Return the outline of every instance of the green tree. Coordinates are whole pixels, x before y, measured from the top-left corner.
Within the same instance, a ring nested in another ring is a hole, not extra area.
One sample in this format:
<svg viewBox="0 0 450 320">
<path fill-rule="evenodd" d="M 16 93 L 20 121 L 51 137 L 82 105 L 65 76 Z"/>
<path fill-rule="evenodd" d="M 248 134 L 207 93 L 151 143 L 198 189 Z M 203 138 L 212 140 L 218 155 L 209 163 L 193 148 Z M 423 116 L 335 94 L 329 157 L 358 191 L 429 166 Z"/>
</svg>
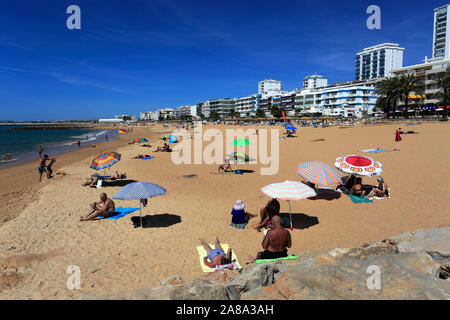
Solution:
<svg viewBox="0 0 450 320">
<path fill-rule="evenodd" d="M 376 86 L 378 96 L 380 96 L 377 101 L 377 107 L 381 109 L 386 114 L 386 118 L 390 119 L 391 113 L 391 106 L 395 112 L 397 108 L 397 104 L 400 96 L 399 92 L 400 85 L 399 78 L 395 77 L 396 78 L 389 78 L 382 81 Z"/>
<path fill-rule="evenodd" d="M 450 70 L 445 73 L 440 75 L 439 76 L 437 80 L 437 86 L 439 87 L 440 91 L 438 94 L 439 98 L 441 99 L 440 104 L 444 105 L 444 109 L 442 115 L 443 118 L 448 118 L 448 111 L 447 106 L 449 106 L 450 104 Z"/>
<path fill-rule="evenodd" d="M 282 117 L 282 111 L 279 107 L 275 106 L 272 106 L 270 110 L 270 114 L 271 113 L 273 117 L 279 118 Z"/>
<path fill-rule="evenodd" d="M 256 117 L 259 118 L 264 118 L 266 117 L 265 112 L 261 109 L 257 109 L 256 113 Z"/>
<path fill-rule="evenodd" d="M 219 120 L 220 116 L 219 115 L 216 111 L 212 111 L 211 113 L 210 111 L 210 115 L 209 118 L 214 121 L 215 121 Z"/>
<path fill-rule="evenodd" d="M 424 89 L 424 85 L 423 80 L 416 76 L 411 74 L 412 75 L 406 75 L 399 78 L 399 87 L 398 87 L 400 98 L 404 103 L 404 117 L 408 119 L 408 111 L 410 99 L 410 94 L 413 93 L 420 95 L 423 95 Z"/>
</svg>

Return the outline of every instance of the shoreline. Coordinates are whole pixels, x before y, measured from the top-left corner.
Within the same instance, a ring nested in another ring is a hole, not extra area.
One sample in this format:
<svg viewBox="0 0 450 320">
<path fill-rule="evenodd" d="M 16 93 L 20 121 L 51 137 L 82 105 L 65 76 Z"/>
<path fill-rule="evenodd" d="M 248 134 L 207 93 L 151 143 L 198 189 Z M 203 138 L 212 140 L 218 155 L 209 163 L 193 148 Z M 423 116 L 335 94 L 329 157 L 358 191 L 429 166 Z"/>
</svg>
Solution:
<svg viewBox="0 0 450 320">
<path fill-rule="evenodd" d="M 100 142 L 96 142 L 96 147 L 93 149 L 91 145 L 87 145 L 55 155 L 57 160 L 53 168 L 55 177 L 48 182 L 45 174 L 40 185 L 39 183 L 37 169 L 39 159 L 31 160 L 22 163 L 18 163 L 11 166 L 5 166 L 0 168 L 0 180 L 9 182 L 0 184 L 0 202 L 2 206 L 0 213 L 0 227 L 7 222 L 12 220 L 21 214 L 30 202 L 36 199 L 40 189 L 49 183 L 57 177 L 56 173 L 62 168 L 70 165 L 76 162 L 95 157 L 99 154 L 121 148 L 127 145 L 129 141 L 136 139 L 144 134 L 151 135 L 151 131 L 139 128 L 133 128 L 133 132 L 121 135 L 115 135 L 113 140 Z M 98 128 L 91 128 L 97 130 L 105 129 L 104 127 Z"/>
</svg>

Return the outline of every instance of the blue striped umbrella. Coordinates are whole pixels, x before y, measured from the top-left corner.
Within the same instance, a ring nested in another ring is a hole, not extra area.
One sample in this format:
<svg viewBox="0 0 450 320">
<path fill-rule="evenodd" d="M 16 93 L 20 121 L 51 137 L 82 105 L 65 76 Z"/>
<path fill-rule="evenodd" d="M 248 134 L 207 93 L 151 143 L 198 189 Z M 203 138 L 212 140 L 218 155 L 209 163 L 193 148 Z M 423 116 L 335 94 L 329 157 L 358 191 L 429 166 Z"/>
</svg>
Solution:
<svg viewBox="0 0 450 320">
<path fill-rule="evenodd" d="M 166 194 L 166 189 L 158 185 L 152 183 L 146 182 L 136 182 L 127 185 L 120 189 L 113 197 L 113 199 L 122 200 L 139 200 L 152 198 L 157 196 Z M 143 227 L 142 223 L 141 206 L 141 201 L 140 204 L 140 215 L 141 227 Z"/>
</svg>

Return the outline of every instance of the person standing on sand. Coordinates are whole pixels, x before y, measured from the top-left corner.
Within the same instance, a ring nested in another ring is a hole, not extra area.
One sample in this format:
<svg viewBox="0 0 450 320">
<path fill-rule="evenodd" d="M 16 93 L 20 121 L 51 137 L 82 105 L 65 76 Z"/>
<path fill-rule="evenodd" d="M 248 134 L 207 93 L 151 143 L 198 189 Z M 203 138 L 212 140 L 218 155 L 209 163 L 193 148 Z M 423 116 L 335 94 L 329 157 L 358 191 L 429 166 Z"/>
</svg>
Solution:
<svg viewBox="0 0 450 320">
<path fill-rule="evenodd" d="M 40 160 L 38 169 L 39 175 L 39 183 L 41 183 L 42 175 L 45 172 L 47 172 L 47 179 L 50 179 L 52 174 L 52 170 L 51 167 L 56 160 L 54 159 L 49 159 L 48 155 L 44 155 Z M 47 160 L 49 160 L 51 161 L 49 165 L 46 164 Z"/>
<path fill-rule="evenodd" d="M 115 211 L 115 205 L 113 201 L 107 197 L 106 193 L 102 193 L 100 196 L 100 201 L 92 203 L 90 206 L 91 206 L 91 211 L 85 216 L 80 216 L 80 221 L 91 221 L 95 219 L 100 216 L 107 218 L 113 215 Z M 98 206 L 103 203 L 103 207 Z"/>
<path fill-rule="evenodd" d="M 292 242 L 290 232 L 281 226 L 281 217 L 277 215 L 272 218 L 272 222 L 273 228 L 267 232 L 262 243 L 263 251 L 258 253 L 255 259 L 250 254 L 248 258 L 252 262 L 259 259 L 277 259 L 289 256 L 287 255 L 288 248 L 291 248 Z"/>
<path fill-rule="evenodd" d="M 38 153 L 40 158 L 42 158 L 42 155 L 43 151 L 44 151 L 42 146 L 39 146 L 38 149 Z"/>
</svg>

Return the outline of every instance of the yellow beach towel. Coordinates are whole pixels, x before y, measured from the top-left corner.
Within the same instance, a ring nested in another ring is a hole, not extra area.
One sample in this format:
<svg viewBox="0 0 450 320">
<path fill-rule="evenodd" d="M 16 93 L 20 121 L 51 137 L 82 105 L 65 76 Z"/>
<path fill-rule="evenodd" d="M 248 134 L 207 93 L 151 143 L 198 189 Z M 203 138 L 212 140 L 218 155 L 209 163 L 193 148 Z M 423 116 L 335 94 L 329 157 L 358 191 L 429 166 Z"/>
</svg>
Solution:
<svg viewBox="0 0 450 320">
<path fill-rule="evenodd" d="M 197 251 L 198 251 L 200 264 L 203 272 L 207 273 L 211 273 L 215 271 L 215 269 L 209 267 L 204 264 L 203 259 L 207 254 L 207 253 L 203 246 L 200 246 L 196 247 Z M 241 267 L 235 254 L 232 251 L 232 260 L 235 260 L 235 263 L 240 270 L 241 268 Z M 229 245 L 227 244 L 221 244 L 222 247 L 226 254 L 229 248 Z M 212 249 L 216 246 L 209 244 Z"/>
</svg>

